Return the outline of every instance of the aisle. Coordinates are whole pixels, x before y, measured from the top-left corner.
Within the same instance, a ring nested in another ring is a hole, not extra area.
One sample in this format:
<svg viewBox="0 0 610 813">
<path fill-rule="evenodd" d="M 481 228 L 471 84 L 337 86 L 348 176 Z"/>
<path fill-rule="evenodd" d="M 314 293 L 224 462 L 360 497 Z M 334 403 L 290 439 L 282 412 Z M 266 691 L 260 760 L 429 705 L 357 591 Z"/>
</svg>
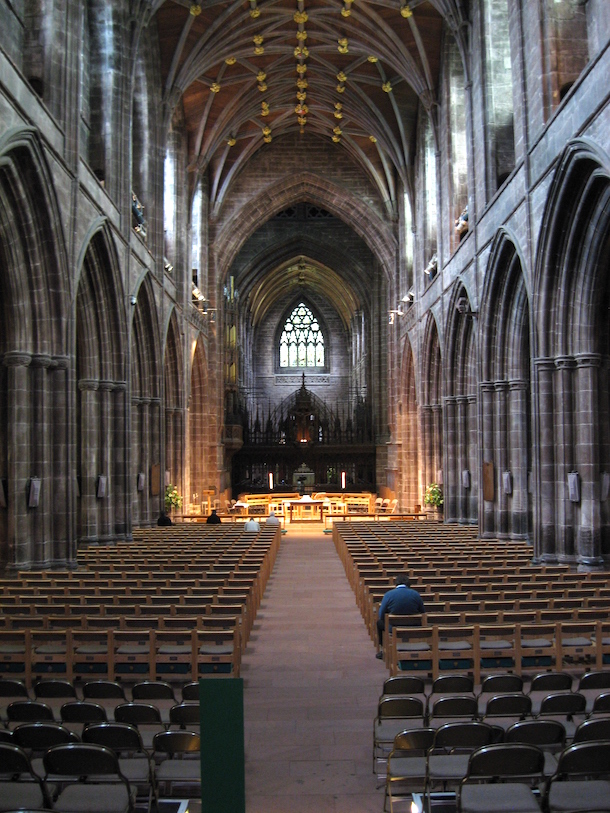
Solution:
<svg viewBox="0 0 610 813">
<path fill-rule="evenodd" d="M 383 790 L 377 790 L 371 762 L 373 720 L 380 689 L 388 671 L 374 656 L 375 650 L 367 633 L 331 538 L 316 530 L 300 532 L 292 528 L 283 539 L 273 575 L 270 579 L 243 662 L 242 674 L 245 682 L 246 756 L 246 813 L 380 813 L 383 805 Z"/>
</svg>

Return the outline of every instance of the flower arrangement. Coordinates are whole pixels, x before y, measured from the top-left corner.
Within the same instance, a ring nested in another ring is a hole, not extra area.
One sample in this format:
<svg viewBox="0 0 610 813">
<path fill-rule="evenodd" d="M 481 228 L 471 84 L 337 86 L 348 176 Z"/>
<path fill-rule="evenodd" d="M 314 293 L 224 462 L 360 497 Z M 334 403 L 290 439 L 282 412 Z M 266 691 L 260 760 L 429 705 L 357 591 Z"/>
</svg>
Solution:
<svg viewBox="0 0 610 813">
<path fill-rule="evenodd" d="M 442 489 L 440 485 L 436 483 L 432 483 L 427 486 L 424 496 L 424 502 L 426 505 L 430 505 L 438 509 L 442 507 L 444 501 Z"/>
<path fill-rule="evenodd" d="M 182 507 L 182 498 L 179 494 L 175 486 L 171 484 L 166 486 L 165 493 L 165 509 L 167 513 L 174 508 L 178 509 Z"/>
</svg>

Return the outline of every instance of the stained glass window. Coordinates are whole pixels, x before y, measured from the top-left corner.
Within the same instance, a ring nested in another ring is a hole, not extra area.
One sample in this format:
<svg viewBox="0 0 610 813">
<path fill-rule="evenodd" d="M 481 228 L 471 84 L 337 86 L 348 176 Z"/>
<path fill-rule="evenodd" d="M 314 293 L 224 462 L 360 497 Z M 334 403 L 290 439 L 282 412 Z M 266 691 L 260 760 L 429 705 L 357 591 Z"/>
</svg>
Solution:
<svg viewBox="0 0 610 813">
<path fill-rule="evenodd" d="M 280 367 L 325 367 L 325 351 L 324 338 L 319 324 L 312 312 L 302 301 L 294 309 L 286 321 L 280 338 L 279 349 Z"/>
</svg>

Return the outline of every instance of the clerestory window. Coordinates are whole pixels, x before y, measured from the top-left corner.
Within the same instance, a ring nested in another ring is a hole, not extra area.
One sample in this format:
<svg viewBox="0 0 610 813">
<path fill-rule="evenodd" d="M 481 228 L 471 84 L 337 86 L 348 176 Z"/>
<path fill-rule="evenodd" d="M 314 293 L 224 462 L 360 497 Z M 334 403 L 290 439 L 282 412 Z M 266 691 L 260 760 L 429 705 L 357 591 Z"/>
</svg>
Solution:
<svg viewBox="0 0 610 813">
<path fill-rule="evenodd" d="M 308 306 L 301 302 L 294 309 L 286 321 L 279 342 L 279 358 L 280 368 L 311 367 L 323 368 L 325 364 L 325 343 L 323 334 L 318 321 Z"/>
</svg>

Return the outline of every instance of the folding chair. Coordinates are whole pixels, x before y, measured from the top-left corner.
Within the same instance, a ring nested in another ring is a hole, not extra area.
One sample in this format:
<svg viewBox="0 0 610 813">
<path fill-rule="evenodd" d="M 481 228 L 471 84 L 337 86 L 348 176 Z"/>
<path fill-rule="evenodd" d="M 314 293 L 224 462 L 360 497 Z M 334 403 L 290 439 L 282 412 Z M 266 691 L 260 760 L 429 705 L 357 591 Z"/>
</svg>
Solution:
<svg viewBox="0 0 610 813">
<path fill-rule="evenodd" d="M 201 781 L 200 760 L 186 758 L 197 754 L 200 750 L 200 736 L 192 731 L 178 731 L 172 730 L 156 734 L 153 741 L 153 749 L 156 766 L 155 773 L 160 795 L 171 795 L 174 785 L 180 785 L 200 788 Z"/>
<path fill-rule="evenodd" d="M 111 749 L 93 743 L 75 743 L 56 746 L 48 750 L 42 758 L 47 776 L 60 777 L 62 787 L 54 804 L 54 808 L 65 813 L 82 813 L 83 809 L 90 813 L 133 813 L 135 805 L 135 791 L 121 772 L 117 756 Z"/>
<path fill-rule="evenodd" d="M 543 808 L 551 813 L 592 813 L 592 811 L 606 811 L 610 809 L 610 741 L 592 741 L 574 744 L 565 749 L 560 755 L 556 772 L 547 782 L 544 790 Z"/>
<path fill-rule="evenodd" d="M 384 805 L 383 811 L 387 811 L 387 802 L 390 801 L 390 813 L 393 813 L 393 805 L 395 800 L 404 799 L 406 794 L 413 790 L 413 784 L 424 785 L 426 774 L 427 751 L 433 746 L 435 734 L 434 730 L 429 728 L 404 730 L 395 737 L 392 749 L 388 757 L 386 773 Z M 401 787 L 404 793 L 399 793 Z"/>
<path fill-rule="evenodd" d="M 557 754 L 565 747 L 566 737 L 565 727 L 559 722 L 554 720 L 534 720 L 530 719 L 517 722 L 510 726 L 505 732 L 504 741 L 508 743 L 521 743 L 535 745 L 543 751 L 545 757 L 544 774 L 546 778 L 555 772 L 557 765 Z"/>
<path fill-rule="evenodd" d="M 436 730 L 433 746 L 428 750 L 425 785 L 425 794 L 429 798 L 433 788 L 440 784 L 444 791 L 449 783 L 454 784 L 460 781 L 466 772 L 469 757 L 471 752 L 479 747 L 493 743 L 496 735 L 493 728 L 487 724 L 476 721 L 446 723 Z"/>
<path fill-rule="evenodd" d="M 390 752 L 397 734 L 406 729 L 424 727 L 425 705 L 421 698 L 398 696 L 391 696 L 381 700 L 378 705 L 377 715 L 374 722 L 373 739 L 373 772 L 375 773 L 379 761 L 385 759 Z"/>
<path fill-rule="evenodd" d="M 458 813 L 479 813 L 483 811 L 491 813 L 540 813 L 540 808 L 532 790 L 528 785 L 541 780 L 544 767 L 544 753 L 534 745 L 514 743 L 500 743 L 486 746 L 474 751 L 469 759 L 465 775 L 460 783 L 456 796 Z"/>
<path fill-rule="evenodd" d="M 51 802 L 49 790 L 46 783 L 39 775 L 34 772 L 29 758 L 24 750 L 18 746 L 10 743 L 0 742 L 0 804 L 2 810 L 21 809 L 26 807 L 37 808 L 51 808 Z"/>
</svg>

